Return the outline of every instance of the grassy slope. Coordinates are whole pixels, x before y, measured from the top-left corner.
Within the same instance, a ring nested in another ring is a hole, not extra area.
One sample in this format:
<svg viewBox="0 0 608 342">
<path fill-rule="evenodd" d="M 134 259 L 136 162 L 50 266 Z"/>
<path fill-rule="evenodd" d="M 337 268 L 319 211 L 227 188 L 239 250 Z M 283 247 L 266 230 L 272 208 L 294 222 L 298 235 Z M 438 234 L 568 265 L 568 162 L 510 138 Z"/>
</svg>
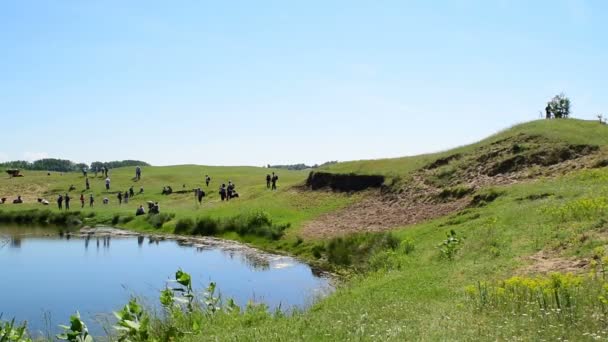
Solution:
<svg viewBox="0 0 608 342">
<path fill-rule="evenodd" d="M 293 340 L 499 340 L 507 339 L 540 340 L 585 340 L 588 333 L 596 333 L 606 338 L 608 334 L 605 324 L 599 320 L 588 317 L 570 325 L 543 323 L 520 314 L 476 312 L 465 296 L 465 287 L 480 281 L 498 281 L 510 277 L 532 262 L 527 256 L 543 251 L 562 257 L 590 258 L 595 247 L 606 245 L 607 241 L 603 234 L 608 228 L 608 169 L 587 170 L 552 179 L 542 179 L 532 183 L 497 188 L 503 195 L 486 207 L 471 209 L 464 215 L 444 218 L 397 230 L 400 238 L 414 240 L 415 252 L 407 255 L 401 251 L 387 254 L 379 264 L 387 267 L 352 281 L 333 295 L 317 304 L 309 311 L 289 318 L 265 319 L 258 322 L 230 317 L 221 317 L 208 327 L 206 336 L 193 339 Z M 571 143 L 608 145 L 608 128 L 594 123 L 576 121 L 536 122 L 519 126 L 488 139 L 485 143 L 518 133 L 541 134 Z M 466 237 L 464 245 L 453 262 L 441 260 L 437 247 L 450 229 L 455 229 L 459 235 Z M 374 171 L 371 161 L 336 166 L 333 170 Z M 406 164 L 408 158 L 379 162 L 385 173 L 400 163 Z M 524 198 L 542 194 L 551 194 L 546 198 L 532 201 Z"/>
<path fill-rule="evenodd" d="M 532 183 L 499 188 L 505 194 L 486 207 L 471 209 L 464 215 L 444 218 L 396 230 L 397 236 L 414 240 L 415 251 L 408 255 L 400 251 L 385 254 L 376 264 L 386 268 L 354 279 L 330 297 L 320 302 L 309 311 L 286 318 L 262 318 L 218 316 L 206 326 L 204 336 L 196 336 L 192 340 L 329 340 L 452 340 L 541 339 L 552 340 L 562 337 L 577 340 L 586 332 L 606 330 L 593 320 L 573 326 L 545 326 L 518 315 L 507 317 L 477 313 L 465 300 L 464 287 L 479 281 L 506 279 L 530 261 L 527 257 L 543 249 L 563 257 L 590 257 L 592 248 L 605 244 L 600 235 L 608 227 L 602 219 L 608 219 L 608 206 L 601 201 L 608 196 L 608 169 L 578 171 L 559 178 L 537 180 Z M 214 179 L 213 190 L 217 188 L 219 175 L 233 179 L 244 198 L 237 202 L 219 203 L 214 190 L 204 207 L 195 212 L 220 216 L 243 210 L 262 208 L 278 218 L 295 224 L 293 231 L 297 231 L 299 224 L 324 211 L 332 210 L 357 199 L 324 193 L 301 195 L 289 190 L 288 186 L 302 181 L 306 173 L 280 171 L 282 189 L 276 194 L 266 193 L 263 177 L 267 170 L 251 168 L 208 168 L 185 166 L 166 168 L 144 168 L 144 180 L 148 198 L 163 198 L 162 208 L 184 215 L 192 215 L 195 208 L 191 194 L 170 200 L 149 193 L 153 189 L 158 193 L 167 182 L 169 172 L 175 180 L 171 185 L 177 190 L 180 182 L 193 186 L 207 171 Z M 608 145 L 608 128 L 591 122 L 565 121 L 538 121 L 516 126 L 476 144 L 432 155 L 385 160 L 343 163 L 332 166 L 329 170 L 343 172 L 379 173 L 402 176 L 439 157 L 468 150 L 518 133 L 539 134 L 570 143 Z M 453 262 L 441 260 L 436 247 L 451 228 L 467 239 Z M 114 170 L 113 179 L 126 189 L 133 170 Z M 53 188 L 66 189 L 72 181 L 76 184 L 79 176 L 70 174 L 70 180 L 53 181 Z M 18 180 L 0 180 L 1 191 L 29 178 Z M 519 200 L 528 196 L 547 193 L 552 196 L 538 200 Z M 93 184 L 96 193 L 101 193 L 101 178 Z M 32 177 L 43 187 L 47 176 Z M 119 208 L 130 213 L 141 200 L 137 199 L 129 209 Z M 104 209 L 110 213 L 118 207 Z M 591 198 L 597 205 L 588 205 Z"/>
<path fill-rule="evenodd" d="M 517 125 L 493 135 L 479 142 L 449 150 L 430 154 L 398 158 L 343 162 L 325 167 L 324 169 L 332 172 L 343 173 L 382 174 L 391 177 L 399 176 L 403 177 L 431 162 L 439 158 L 458 153 L 465 153 L 473 151 L 477 147 L 523 133 L 531 135 L 541 135 L 553 140 L 575 144 L 590 144 L 604 146 L 608 146 L 608 135 L 606 126 L 601 126 L 596 121 L 570 120 L 540 120 Z"/>
<path fill-rule="evenodd" d="M 295 191 L 292 187 L 301 183 L 308 173 L 295 171 L 274 170 L 252 167 L 207 167 L 186 165 L 165 167 L 144 167 L 142 179 L 138 182 L 133 181 L 134 168 L 122 168 L 111 170 L 111 188 L 108 194 L 105 189 L 104 177 L 90 175 L 91 191 L 85 191 L 84 176 L 78 173 L 53 173 L 48 177 L 46 172 L 26 171 L 23 178 L 0 177 L 0 195 L 11 200 L 21 193 L 28 202 L 20 206 L 9 204 L 0 206 L 0 210 L 19 210 L 43 207 L 35 202 L 35 197 L 43 197 L 51 201 L 50 209 L 56 210 L 55 200 L 58 194 L 66 192 L 72 184 L 78 189 L 70 193 L 72 210 L 80 209 L 79 197 L 81 192 L 85 193 L 86 203 L 84 212 L 94 211 L 98 218 L 110 218 L 117 213 L 125 216 L 134 215 L 136 208 L 142 203 L 147 209 L 146 200 L 159 201 L 162 212 L 175 213 L 177 218 L 202 216 L 223 217 L 264 210 L 278 223 L 290 223 L 297 229 L 300 223 L 321 213 L 341 207 L 355 200 L 357 196 L 338 196 L 322 192 L 316 193 Z M 199 207 L 192 192 L 167 196 L 160 195 L 164 185 L 169 185 L 176 191 L 184 189 L 188 190 L 201 186 L 207 195 Z M 241 198 L 228 202 L 220 201 L 218 190 L 220 183 L 226 183 L 230 180 L 235 183 Z M 118 205 L 115 192 L 127 190 L 133 184 L 136 194 L 140 187 L 144 187 L 144 194 L 135 196 L 126 204 Z M 280 175 L 278 191 L 274 192 L 266 189 L 265 178 L 266 173 L 276 171 Z M 146 229 L 146 224 L 141 216 L 127 225 L 131 228 Z M 206 173 L 213 177 L 209 189 L 204 185 L 203 178 Z M 94 209 L 88 208 L 88 196 L 92 193 L 96 200 Z M 102 197 L 109 197 L 110 205 L 102 205 Z M 171 229 L 172 225 L 168 224 L 167 229 Z"/>
</svg>

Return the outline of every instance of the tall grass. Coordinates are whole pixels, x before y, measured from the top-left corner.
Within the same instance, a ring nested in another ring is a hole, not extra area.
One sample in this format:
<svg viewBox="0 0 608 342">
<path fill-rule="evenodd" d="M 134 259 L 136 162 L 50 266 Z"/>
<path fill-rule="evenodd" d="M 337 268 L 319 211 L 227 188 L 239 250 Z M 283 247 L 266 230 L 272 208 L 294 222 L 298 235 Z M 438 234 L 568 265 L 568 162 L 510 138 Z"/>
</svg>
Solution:
<svg viewBox="0 0 608 342">
<path fill-rule="evenodd" d="M 175 233 L 179 234 L 202 235 L 207 236 L 218 235 L 229 232 L 234 232 L 241 236 L 257 236 L 273 240 L 278 240 L 284 235 L 284 231 L 291 225 L 287 224 L 275 224 L 268 214 L 261 211 L 229 217 L 216 219 L 209 217 L 201 217 L 195 220 L 188 218 L 183 218 L 178 220 L 175 227 Z"/>
</svg>

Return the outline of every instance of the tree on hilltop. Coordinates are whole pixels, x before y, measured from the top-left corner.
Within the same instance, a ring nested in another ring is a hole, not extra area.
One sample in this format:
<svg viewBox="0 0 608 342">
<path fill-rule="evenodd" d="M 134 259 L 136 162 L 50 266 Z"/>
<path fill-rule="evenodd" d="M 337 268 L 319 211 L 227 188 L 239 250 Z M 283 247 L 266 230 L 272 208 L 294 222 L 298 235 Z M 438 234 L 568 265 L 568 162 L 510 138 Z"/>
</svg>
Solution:
<svg viewBox="0 0 608 342">
<path fill-rule="evenodd" d="M 564 118 L 568 118 L 570 114 L 570 107 L 571 103 L 569 98 L 565 96 L 562 92 L 561 94 L 554 96 L 547 104 L 545 110 L 547 119 L 555 118 L 557 119 Z"/>
</svg>

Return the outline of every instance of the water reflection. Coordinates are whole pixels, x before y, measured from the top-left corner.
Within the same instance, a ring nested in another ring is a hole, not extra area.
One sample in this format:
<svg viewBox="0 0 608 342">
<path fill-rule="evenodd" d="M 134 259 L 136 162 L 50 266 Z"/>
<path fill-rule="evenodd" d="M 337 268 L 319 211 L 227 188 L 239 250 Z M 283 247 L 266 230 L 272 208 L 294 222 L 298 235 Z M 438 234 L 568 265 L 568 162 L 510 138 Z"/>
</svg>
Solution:
<svg viewBox="0 0 608 342">
<path fill-rule="evenodd" d="M 87 322 L 93 324 L 91 318 L 100 313 L 110 313 L 119 309 L 133 294 L 144 298 L 153 299 L 150 304 L 157 304 L 158 293 L 177 269 L 181 268 L 191 273 L 199 289 L 212 281 L 217 283 L 224 298 L 234 298 L 237 303 L 244 305 L 253 298 L 261 300 L 272 308 L 298 306 L 302 308 L 310 304 L 311 298 L 320 292 L 325 293 L 329 285 L 327 279 L 315 276 L 319 274 L 308 266 L 288 257 L 269 255 L 239 245 L 203 246 L 197 243 L 192 247 L 184 247 L 175 242 L 152 236 L 145 244 L 146 236 L 121 237 L 101 236 L 93 234 L 84 235 L 46 228 L 8 228 L 0 226 L 0 259 L 3 265 L 2 279 L 20 279 L 19 282 L 0 281 L 0 308 L 5 315 L 28 321 L 32 330 L 44 329 L 42 312 L 48 312 L 62 322 L 69 318 L 75 309 L 79 310 Z M 46 279 L 44 286 L 40 286 L 40 279 Z M 78 269 L 78 277 L 74 277 L 74 269 Z M 58 267 L 58 265 L 71 265 L 74 267 Z M 91 253 L 91 249 L 99 251 Z"/>
<path fill-rule="evenodd" d="M 11 248 L 20 248 L 22 242 L 21 237 L 16 236 L 11 238 L 10 245 Z"/>
</svg>

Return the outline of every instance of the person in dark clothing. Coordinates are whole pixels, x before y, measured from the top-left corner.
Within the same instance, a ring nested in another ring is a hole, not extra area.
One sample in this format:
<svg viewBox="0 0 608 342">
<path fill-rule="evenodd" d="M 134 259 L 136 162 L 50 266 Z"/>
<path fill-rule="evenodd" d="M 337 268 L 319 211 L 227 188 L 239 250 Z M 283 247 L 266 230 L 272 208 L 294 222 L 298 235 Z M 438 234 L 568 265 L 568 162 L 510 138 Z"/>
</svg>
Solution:
<svg viewBox="0 0 608 342">
<path fill-rule="evenodd" d="M 141 178 L 141 169 L 138 165 L 136 168 L 136 180 L 140 180 Z"/>
<path fill-rule="evenodd" d="M 108 176 L 105 180 L 106 191 L 109 191 L 110 189 L 110 179 Z"/>
<path fill-rule="evenodd" d="M 150 214 L 159 214 L 160 212 L 158 201 L 157 203 L 156 201 L 149 211 Z"/>
<path fill-rule="evenodd" d="M 94 197 L 92 193 L 89 198 L 89 206 L 92 207 L 94 206 Z"/>
<path fill-rule="evenodd" d="M 134 188 L 132 185 L 129 189 L 129 197 L 131 197 L 131 198 L 135 196 L 134 189 Z"/>
<path fill-rule="evenodd" d="M 278 175 L 276 175 L 273 171 L 271 180 L 272 184 L 272 190 L 277 190 L 277 188 L 276 184 L 278 180 Z"/>
<path fill-rule="evenodd" d="M 267 174 L 266 176 L 266 180 L 267 188 L 270 189 L 271 187 L 271 178 L 270 174 Z"/>
<path fill-rule="evenodd" d="M 58 209 L 61 210 L 62 210 L 63 196 L 61 195 L 59 195 L 57 199 Z"/>
<path fill-rule="evenodd" d="M 211 179 L 207 174 L 205 177 L 206 186 L 208 187 L 210 183 Z"/>
<path fill-rule="evenodd" d="M 220 196 L 222 201 L 226 200 L 226 194 L 227 196 L 226 188 L 225 184 L 222 184 L 219 191 Z"/>
<path fill-rule="evenodd" d="M 122 192 L 119 191 L 117 195 L 117 198 L 119 202 L 119 205 L 123 204 L 122 203 Z"/>
<path fill-rule="evenodd" d="M 226 199 L 229 200 L 233 197 L 234 188 L 235 188 L 234 184 L 230 181 L 229 182 L 226 191 Z"/>
<path fill-rule="evenodd" d="M 81 208 L 84 208 L 85 204 L 85 199 L 84 194 L 81 194 L 80 199 L 81 204 Z"/>
<path fill-rule="evenodd" d="M 129 193 L 126 191 L 125 190 L 124 196 L 124 200 L 125 204 L 128 203 L 129 197 Z"/>
<path fill-rule="evenodd" d="M 140 205 L 138 209 L 136 210 L 136 214 L 134 215 L 139 216 L 140 216 L 145 214 L 145 210 L 143 206 L 144 205 Z"/>
<path fill-rule="evenodd" d="M 197 195 L 197 197 L 199 205 L 201 204 L 202 200 L 205 195 L 205 192 L 200 188 L 198 188 L 196 193 Z"/>
<path fill-rule="evenodd" d="M 90 190 L 90 184 L 88 176 L 85 180 L 85 186 L 86 190 Z"/>
<path fill-rule="evenodd" d="M 66 193 L 64 197 L 65 207 L 66 210 L 69 210 L 70 208 L 70 201 L 71 199 L 67 193 Z"/>
</svg>

